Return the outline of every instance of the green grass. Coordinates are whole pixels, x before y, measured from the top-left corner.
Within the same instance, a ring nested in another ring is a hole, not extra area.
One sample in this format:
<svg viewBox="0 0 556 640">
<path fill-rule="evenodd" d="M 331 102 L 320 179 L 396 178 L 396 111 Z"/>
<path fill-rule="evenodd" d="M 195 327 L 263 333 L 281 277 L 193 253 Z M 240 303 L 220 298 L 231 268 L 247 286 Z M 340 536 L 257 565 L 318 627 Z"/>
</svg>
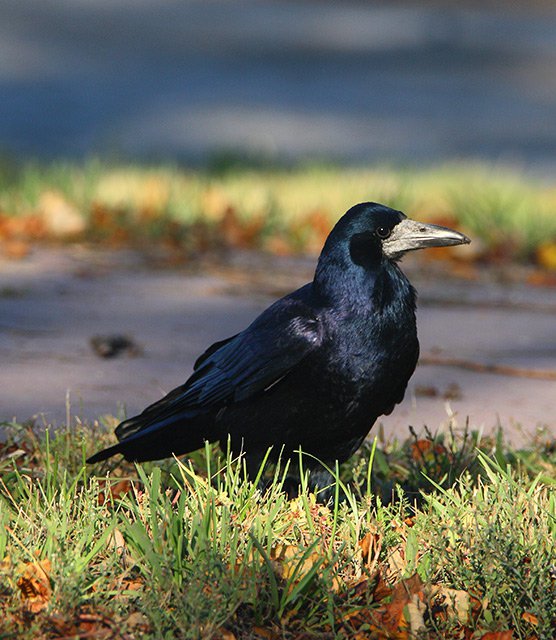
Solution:
<svg viewBox="0 0 556 640">
<path fill-rule="evenodd" d="M 290 500 L 282 490 L 285 468 L 268 469 L 266 492 L 246 481 L 242 464 L 210 447 L 186 459 L 137 466 L 110 461 L 101 467 L 86 467 L 85 458 L 113 437 L 102 429 L 80 426 L 37 435 L 29 426 L 5 425 L 7 439 L 0 452 L 0 638 L 80 637 L 87 632 L 101 638 L 410 638 L 478 638 L 488 631 L 512 631 L 514 638 L 552 638 L 556 621 L 556 446 L 543 435 L 523 451 L 510 450 L 499 437 L 481 439 L 476 433 L 412 436 L 406 443 L 373 443 L 336 472 L 335 501 L 322 506 L 303 484 L 299 497 Z"/>
<path fill-rule="evenodd" d="M 184 255 L 222 246 L 247 246 L 285 253 L 318 251 L 333 222 L 354 203 L 367 200 L 382 202 L 423 220 L 446 222 L 457 226 L 477 240 L 482 240 L 479 257 L 539 263 L 554 267 L 556 250 L 545 250 L 556 245 L 556 191 L 554 187 L 503 168 L 465 164 L 453 164 L 421 169 L 405 169 L 382 166 L 355 168 L 309 165 L 288 169 L 245 163 L 223 162 L 202 170 L 183 169 L 173 165 L 145 166 L 92 160 L 82 164 L 68 163 L 43 164 L 28 162 L 18 165 L 7 162 L 0 164 L 0 214 L 8 218 L 34 216 L 40 220 L 45 210 L 54 206 L 47 196 L 55 194 L 82 216 L 86 224 L 85 238 L 95 241 L 149 245 L 157 240 Z M 32 224 L 30 233 L 49 234 Z"/>
</svg>

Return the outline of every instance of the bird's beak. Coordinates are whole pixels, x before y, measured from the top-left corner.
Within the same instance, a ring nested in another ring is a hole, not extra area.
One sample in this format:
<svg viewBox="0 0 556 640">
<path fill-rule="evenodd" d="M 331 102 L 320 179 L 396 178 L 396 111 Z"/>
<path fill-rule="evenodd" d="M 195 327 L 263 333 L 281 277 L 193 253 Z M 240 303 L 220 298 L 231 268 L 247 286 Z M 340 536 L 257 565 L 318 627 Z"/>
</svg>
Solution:
<svg viewBox="0 0 556 640">
<path fill-rule="evenodd" d="M 450 246 L 464 244 L 468 244 L 472 241 L 463 234 L 448 228 L 436 225 L 423 223 L 406 218 L 395 226 L 390 236 L 383 241 L 383 253 L 390 259 L 398 259 L 405 253 L 409 251 L 431 247 L 437 247 Z"/>
</svg>

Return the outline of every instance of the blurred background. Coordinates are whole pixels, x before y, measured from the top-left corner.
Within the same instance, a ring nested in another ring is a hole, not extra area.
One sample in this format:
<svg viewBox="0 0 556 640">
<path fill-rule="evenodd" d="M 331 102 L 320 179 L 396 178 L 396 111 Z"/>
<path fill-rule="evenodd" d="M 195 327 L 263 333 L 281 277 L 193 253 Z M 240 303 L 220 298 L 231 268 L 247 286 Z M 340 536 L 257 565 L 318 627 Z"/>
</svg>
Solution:
<svg viewBox="0 0 556 640">
<path fill-rule="evenodd" d="M 312 158 L 354 162 L 387 161 L 417 163 L 469 158 L 508 163 L 550 175 L 555 168 L 556 134 L 556 10 L 552 2 L 362 2 L 223 0 L 42 0 L 0 1 L 0 146 L 6 153 L 78 158 L 97 153 L 145 159 L 177 158 L 187 162 L 203 162 L 224 151 L 291 160 Z"/>
<path fill-rule="evenodd" d="M 407 432 L 407 424 L 436 426 L 454 419 L 490 430 L 501 424 L 516 437 L 519 429 L 556 428 L 556 110 L 556 6 L 551 2 L 363 2 L 219 0 L 0 0 L 0 360 L 0 418 L 23 420 L 40 413 L 46 421 L 65 421 L 70 410 L 89 420 L 105 413 L 136 412 L 185 379 L 197 354 L 211 342 L 241 329 L 268 301 L 310 278 L 315 259 L 332 224 L 352 203 L 377 200 L 422 219 L 459 228 L 473 238 L 471 246 L 413 256 L 403 264 L 421 292 L 421 335 L 424 357 L 403 406 L 384 422 L 391 433 Z M 130 338 L 106 358 L 104 337 Z"/>
</svg>

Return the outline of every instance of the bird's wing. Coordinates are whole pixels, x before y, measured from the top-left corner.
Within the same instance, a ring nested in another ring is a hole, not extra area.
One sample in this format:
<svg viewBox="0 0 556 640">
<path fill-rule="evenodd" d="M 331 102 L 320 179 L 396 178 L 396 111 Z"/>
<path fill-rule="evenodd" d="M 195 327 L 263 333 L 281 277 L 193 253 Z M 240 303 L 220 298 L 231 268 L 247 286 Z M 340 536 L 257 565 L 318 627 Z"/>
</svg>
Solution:
<svg viewBox="0 0 556 640">
<path fill-rule="evenodd" d="M 419 344 L 417 341 L 410 353 L 409 351 L 405 360 L 405 371 L 398 378 L 398 384 L 394 391 L 391 405 L 386 407 L 383 415 L 390 415 L 393 411 L 396 405 L 402 402 L 404 398 L 408 383 L 416 368 L 419 357 Z"/>
<path fill-rule="evenodd" d="M 236 338 L 240 334 L 236 334 L 232 336 L 220 341 L 215 342 L 211 346 L 207 348 L 205 352 L 200 355 L 195 362 L 193 368 L 195 372 L 207 359 L 210 356 L 222 347 L 228 343 Z"/>
<path fill-rule="evenodd" d="M 321 325 L 308 306 L 299 300 L 283 299 L 271 307 L 243 332 L 210 348 L 197 361 L 195 371 L 176 398 L 180 402 L 192 403 L 198 406 L 211 406 L 244 400 L 254 394 L 265 390 L 282 378 L 308 354 L 321 343 L 322 335 Z"/>
<path fill-rule="evenodd" d="M 173 390 L 163 398 L 149 407 L 141 414 L 122 423 L 115 431 L 120 440 L 172 416 L 186 412 L 215 409 L 244 400 L 257 393 L 264 392 L 284 377 L 312 351 L 322 343 L 322 326 L 309 305 L 299 299 L 286 297 L 276 302 L 264 312 L 246 329 L 237 335 L 212 345 L 196 362 L 194 372 L 185 384 Z"/>
</svg>

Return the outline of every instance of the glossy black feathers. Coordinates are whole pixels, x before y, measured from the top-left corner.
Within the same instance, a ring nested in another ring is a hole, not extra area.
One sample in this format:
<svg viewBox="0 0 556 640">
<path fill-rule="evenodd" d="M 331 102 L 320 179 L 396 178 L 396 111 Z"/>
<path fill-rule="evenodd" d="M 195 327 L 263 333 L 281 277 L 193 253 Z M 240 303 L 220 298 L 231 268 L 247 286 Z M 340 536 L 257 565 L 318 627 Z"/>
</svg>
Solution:
<svg viewBox="0 0 556 640">
<path fill-rule="evenodd" d="M 230 437 L 234 452 L 244 451 L 249 468 L 255 468 L 272 445 L 274 458 L 279 454 L 290 455 L 299 448 L 330 464 L 347 459 L 357 448 L 379 416 L 388 413 L 401 401 L 418 359 L 418 346 L 415 317 L 415 292 L 395 262 L 384 255 L 383 246 L 395 227 L 405 218 L 404 214 L 373 203 L 363 203 L 352 208 L 341 218 L 330 234 L 321 253 L 313 281 L 274 303 L 239 334 L 214 344 L 197 360 L 193 374 L 186 382 L 140 414 L 122 423 L 115 431 L 120 443 L 90 458 L 91 463 L 121 452 L 129 460 L 148 460 L 187 453 L 201 446 L 205 440 L 218 441 L 225 447 Z"/>
</svg>

